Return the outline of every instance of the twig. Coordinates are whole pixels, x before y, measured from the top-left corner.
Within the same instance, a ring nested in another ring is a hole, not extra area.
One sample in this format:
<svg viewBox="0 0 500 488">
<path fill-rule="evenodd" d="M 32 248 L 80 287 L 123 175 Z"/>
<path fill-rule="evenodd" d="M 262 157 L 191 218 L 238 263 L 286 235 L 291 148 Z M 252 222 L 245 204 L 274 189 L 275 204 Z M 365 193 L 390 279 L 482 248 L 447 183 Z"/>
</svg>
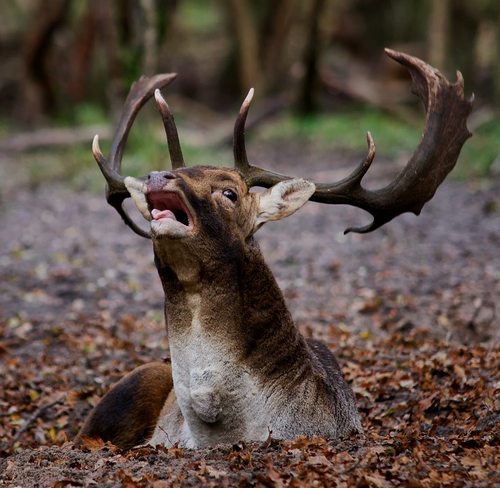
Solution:
<svg viewBox="0 0 500 488">
<path fill-rule="evenodd" d="M 39 407 L 25 420 L 24 424 L 16 433 L 13 437 L 10 443 L 10 448 L 12 448 L 16 442 L 17 442 L 24 432 L 26 432 L 33 422 L 39 417 L 48 409 L 52 407 L 61 402 L 65 401 L 67 395 L 66 393 L 61 396 L 55 400 Z"/>
<path fill-rule="evenodd" d="M 378 109 L 398 118 L 403 121 L 416 127 L 420 122 L 419 118 L 414 112 L 383 98 L 383 94 L 382 83 L 375 81 L 366 81 L 360 82 L 355 80 L 357 78 L 351 77 L 344 81 L 337 76 L 334 71 L 326 69 L 322 69 L 319 74 L 319 79 L 322 84 L 328 91 L 345 95 L 352 99 L 374 106 Z"/>
<path fill-rule="evenodd" d="M 157 426 L 165 435 L 167 439 L 167 440 L 172 446 L 173 447 L 176 445 L 171 441 L 167 432 L 162 426 L 158 424 Z"/>
</svg>

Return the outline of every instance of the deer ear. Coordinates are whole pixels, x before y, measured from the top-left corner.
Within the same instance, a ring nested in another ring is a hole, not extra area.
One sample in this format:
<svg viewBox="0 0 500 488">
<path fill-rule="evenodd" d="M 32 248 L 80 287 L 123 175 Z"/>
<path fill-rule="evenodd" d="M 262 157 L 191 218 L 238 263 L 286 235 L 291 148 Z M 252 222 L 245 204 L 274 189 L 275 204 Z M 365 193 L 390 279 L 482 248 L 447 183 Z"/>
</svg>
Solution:
<svg viewBox="0 0 500 488">
<path fill-rule="evenodd" d="M 265 223 L 269 221 L 282 219 L 292 214 L 303 206 L 309 199 L 315 191 L 316 188 L 314 183 L 301 179 L 291 179 L 280 182 L 262 193 L 258 194 L 258 207 L 257 214 L 254 226 L 254 232 L 258 229 Z"/>
</svg>

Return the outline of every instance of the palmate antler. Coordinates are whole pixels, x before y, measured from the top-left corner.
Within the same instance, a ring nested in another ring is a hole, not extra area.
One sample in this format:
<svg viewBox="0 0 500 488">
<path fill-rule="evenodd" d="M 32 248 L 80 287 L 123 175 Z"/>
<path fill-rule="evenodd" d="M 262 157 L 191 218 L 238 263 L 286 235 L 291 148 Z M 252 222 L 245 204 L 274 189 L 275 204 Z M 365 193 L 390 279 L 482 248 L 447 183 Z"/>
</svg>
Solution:
<svg viewBox="0 0 500 488">
<path fill-rule="evenodd" d="M 351 205 L 365 210 L 372 214 L 374 220 L 364 227 L 348 228 L 345 232 L 365 233 L 375 230 L 402 213 L 412 212 L 418 215 L 425 203 L 431 199 L 440 184 L 455 165 L 464 142 L 471 135 L 466 126 L 467 118 L 471 111 L 473 98 L 464 98 L 463 77 L 457 71 L 457 81 L 452 84 L 436 69 L 417 58 L 393 50 L 385 49 L 387 54 L 408 69 L 412 78 L 412 90 L 423 102 L 426 112 L 425 128 L 421 142 L 405 167 L 393 181 L 384 188 L 376 190 L 366 190 L 360 185 L 375 156 L 375 146 L 371 134 L 367 133 L 368 149 L 367 156 L 348 177 L 333 183 L 316 183 L 316 191 L 310 200 L 322 203 Z M 143 77 L 133 85 L 125 103 L 124 109 L 113 140 L 110 158 L 106 160 L 99 148 L 98 137 L 93 140 L 93 154 L 107 182 L 107 200 L 118 212 L 129 227 L 141 236 L 150 238 L 149 234 L 136 225 L 123 208 L 123 201 L 130 195 L 124 184 L 124 178 L 121 174 L 121 160 L 128 133 L 139 110 L 154 93 L 164 124 L 173 169 L 185 167 L 174 119 L 166 102 L 158 89 L 172 82 L 176 74 L 164 74 L 149 78 Z M 254 92 L 252 88 L 242 105 L 234 127 L 233 149 L 236 169 L 241 172 L 249 186 L 269 187 L 291 177 L 275 173 L 250 164 L 247 159 L 244 135 L 246 118 Z"/>
<path fill-rule="evenodd" d="M 408 69 L 412 78 L 412 90 L 422 101 L 426 110 L 426 121 L 422 140 L 406 166 L 392 182 L 382 189 L 370 191 L 361 186 L 362 179 L 368 170 L 375 156 L 375 146 L 370 133 L 367 134 L 368 146 L 368 155 L 349 176 L 337 182 L 331 183 L 316 183 L 317 190 L 309 200 L 331 204 L 346 204 L 361 208 L 372 214 L 374 221 L 363 227 L 346 229 L 345 233 L 352 231 L 362 233 L 370 232 L 380 227 L 402 213 L 411 212 L 418 215 L 425 203 L 431 199 L 439 185 L 456 164 L 460 151 L 464 143 L 471 135 L 466 126 L 467 118 L 471 111 L 473 98 L 465 100 L 462 74 L 457 71 L 457 80 L 453 85 L 436 69 L 417 58 L 386 48 L 387 55 L 403 65 Z M 249 186 L 262 186 L 268 188 L 282 180 L 291 178 L 249 164 L 246 154 L 244 135 L 244 128 L 249 106 L 253 96 L 251 89 L 241 108 L 234 129 L 234 148 L 235 167 L 243 173 Z"/>
</svg>

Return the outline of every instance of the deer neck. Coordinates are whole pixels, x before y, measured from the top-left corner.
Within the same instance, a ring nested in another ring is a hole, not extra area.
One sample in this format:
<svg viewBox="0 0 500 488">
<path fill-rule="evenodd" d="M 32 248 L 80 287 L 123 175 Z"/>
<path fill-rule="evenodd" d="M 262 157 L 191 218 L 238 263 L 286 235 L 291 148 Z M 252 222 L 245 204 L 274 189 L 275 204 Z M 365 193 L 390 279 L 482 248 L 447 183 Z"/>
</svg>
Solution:
<svg viewBox="0 0 500 488">
<path fill-rule="evenodd" d="M 170 343 L 190 339 L 194 333 L 218 340 L 219 345 L 226 348 L 237 361 L 242 361 L 249 365 L 257 364 L 260 369 L 264 368 L 263 358 L 268 369 L 275 367 L 270 363 L 273 358 L 283 358 L 290 350 L 305 345 L 294 325 L 282 294 L 270 269 L 265 262 L 257 243 L 253 240 L 240 246 L 231 246 L 230 252 L 221 252 L 204 261 L 199 260 L 198 255 L 169 249 L 168 257 L 155 249 L 156 263 L 165 294 L 165 314 Z"/>
</svg>

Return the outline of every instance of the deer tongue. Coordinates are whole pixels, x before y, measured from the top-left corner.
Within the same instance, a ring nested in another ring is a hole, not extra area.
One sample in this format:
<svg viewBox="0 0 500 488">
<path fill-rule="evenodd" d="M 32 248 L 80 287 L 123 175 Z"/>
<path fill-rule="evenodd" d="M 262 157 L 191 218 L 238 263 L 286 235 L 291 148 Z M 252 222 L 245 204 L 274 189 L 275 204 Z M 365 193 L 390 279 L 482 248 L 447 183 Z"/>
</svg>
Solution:
<svg viewBox="0 0 500 488">
<path fill-rule="evenodd" d="M 152 209 L 151 213 L 153 220 L 158 220 L 166 218 L 174 220 L 177 220 L 174 213 L 170 210 L 164 210 Z"/>
</svg>

